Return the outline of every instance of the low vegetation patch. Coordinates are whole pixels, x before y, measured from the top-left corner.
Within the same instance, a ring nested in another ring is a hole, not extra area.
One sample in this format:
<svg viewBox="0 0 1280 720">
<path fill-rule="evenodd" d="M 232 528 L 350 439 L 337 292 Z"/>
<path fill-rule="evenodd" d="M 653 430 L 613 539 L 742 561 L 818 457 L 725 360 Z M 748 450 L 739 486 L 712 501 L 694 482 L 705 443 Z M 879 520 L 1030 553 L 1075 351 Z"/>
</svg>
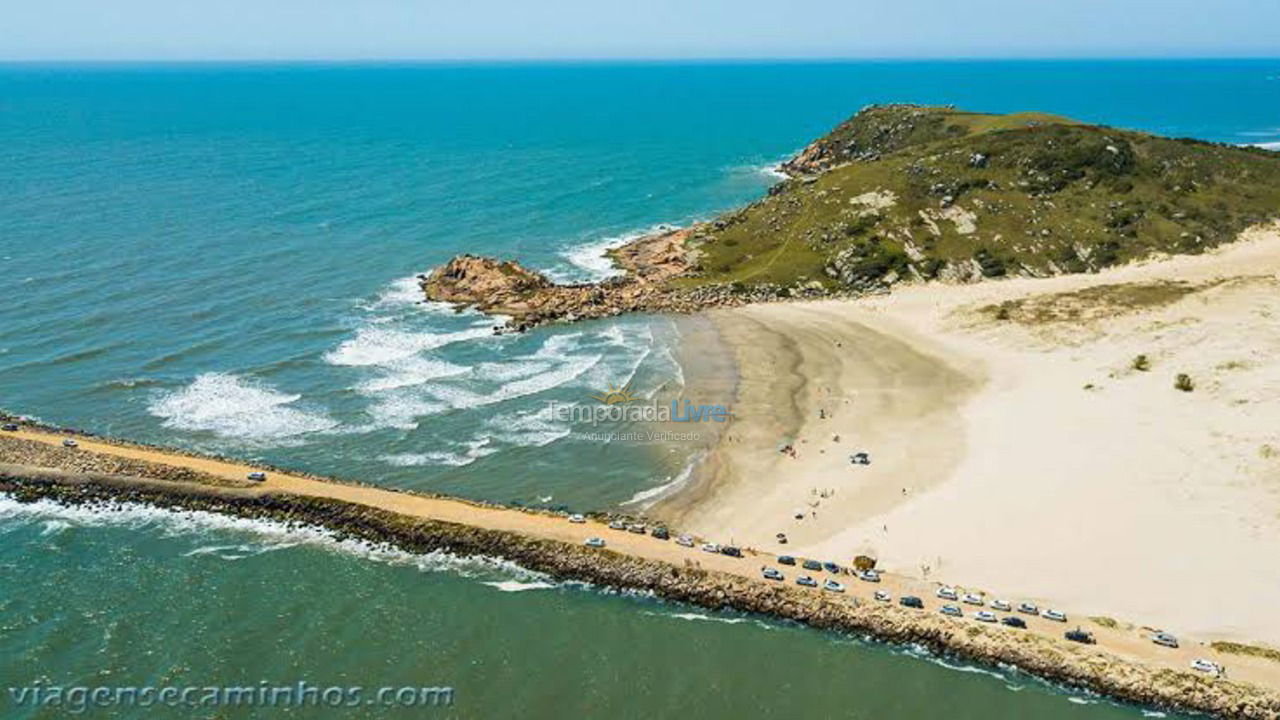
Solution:
<svg viewBox="0 0 1280 720">
<path fill-rule="evenodd" d="M 1280 650 L 1264 647 L 1227 641 L 1216 641 L 1211 643 L 1211 647 L 1219 652 L 1263 658 L 1275 661 L 1280 662 Z"/>
<path fill-rule="evenodd" d="M 1183 392 L 1192 392 L 1195 388 L 1194 382 L 1188 374 L 1184 373 L 1180 373 L 1175 376 L 1174 387 Z"/>
</svg>

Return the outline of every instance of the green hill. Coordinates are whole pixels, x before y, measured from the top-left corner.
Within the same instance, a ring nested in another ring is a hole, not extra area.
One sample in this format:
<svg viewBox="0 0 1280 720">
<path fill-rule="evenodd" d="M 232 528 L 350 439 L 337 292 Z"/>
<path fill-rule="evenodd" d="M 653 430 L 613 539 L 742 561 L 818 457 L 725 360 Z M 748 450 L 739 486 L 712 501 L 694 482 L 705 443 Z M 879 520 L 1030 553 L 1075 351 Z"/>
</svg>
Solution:
<svg viewBox="0 0 1280 720">
<path fill-rule="evenodd" d="M 866 108 L 783 165 L 792 176 L 759 201 L 692 230 L 689 242 L 694 261 L 691 272 L 671 282 L 678 288 L 710 285 L 808 287 L 830 291 L 868 290 L 909 279 L 954 279 L 1087 272 L 1157 253 L 1196 253 L 1232 239 L 1244 228 L 1280 216 L 1280 153 L 1094 126 L 1044 114 L 991 115 L 933 107 L 891 105 Z"/>
</svg>

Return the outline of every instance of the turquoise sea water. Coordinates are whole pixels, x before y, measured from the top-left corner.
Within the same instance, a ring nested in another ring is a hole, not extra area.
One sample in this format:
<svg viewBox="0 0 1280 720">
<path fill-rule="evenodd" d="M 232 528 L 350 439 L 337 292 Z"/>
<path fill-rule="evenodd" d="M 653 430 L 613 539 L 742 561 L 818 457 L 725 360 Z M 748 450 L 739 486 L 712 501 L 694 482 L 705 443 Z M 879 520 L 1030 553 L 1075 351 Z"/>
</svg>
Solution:
<svg viewBox="0 0 1280 720">
<path fill-rule="evenodd" d="M 595 509 L 627 501 L 680 478 L 695 447 L 594 442 L 538 414 L 547 402 L 589 402 L 588 394 L 627 382 L 644 394 L 680 393 L 691 352 L 686 328 L 665 318 L 630 318 L 495 338 L 488 318 L 419 303 L 413 277 L 461 251 L 511 256 L 564 280 L 606 276 L 601 249 L 659 224 L 689 222 L 751 200 L 776 180 L 767 169 L 866 103 L 897 101 L 948 103 L 985 111 L 1042 110 L 1114 125 L 1235 143 L 1280 143 L 1280 61 L 325 66 L 0 66 L 0 382 L 0 406 L 50 421 L 143 440 L 263 459 L 316 472 L 490 499 Z M 946 668 L 894 651 L 786 627 L 689 619 L 685 609 L 573 587 L 508 593 L 446 563 L 377 560 L 321 544 L 282 548 L 244 528 L 170 527 L 174 521 L 43 517 L 11 509 L 0 515 L 5 573 L 0 577 L 0 676 L 67 682 L 110 676 L 230 682 L 301 675 L 456 683 L 461 717 L 495 716 L 517 701 L 535 717 L 566 713 L 661 716 L 689 707 L 709 716 L 901 716 L 1005 717 L 1137 714 L 1101 705 L 1079 705 L 1037 686 Z M 533 649 L 535 639 L 564 666 L 556 670 Z M 189 552 L 244 545 L 250 550 Z"/>
</svg>

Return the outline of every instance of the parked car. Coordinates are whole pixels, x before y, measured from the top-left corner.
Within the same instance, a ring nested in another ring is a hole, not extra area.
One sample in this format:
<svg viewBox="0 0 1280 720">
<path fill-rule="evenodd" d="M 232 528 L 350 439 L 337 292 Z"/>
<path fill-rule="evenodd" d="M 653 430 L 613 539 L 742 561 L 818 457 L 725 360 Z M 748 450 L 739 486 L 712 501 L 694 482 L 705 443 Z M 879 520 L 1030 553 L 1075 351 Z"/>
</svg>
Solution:
<svg viewBox="0 0 1280 720">
<path fill-rule="evenodd" d="M 785 579 L 783 574 L 778 570 L 774 568 L 765 568 L 762 573 L 763 577 L 766 579 L 780 581 Z"/>
<path fill-rule="evenodd" d="M 1006 612 L 1012 610 L 1011 606 L 1008 602 L 997 599 L 990 602 L 990 605 L 994 610 Z"/>
<path fill-rule="evenodd" d="M 1026 614 L 1035 615 L 1039 615 L 1040 612 L 1037 606 L 1031 603 L 1024 602 L 1019 604 L 1018 611 Z"/>
<path fill-rule="evenodd" d="M 1067 616 L 1063 613 L 1059 611 L 1051 609 L 1047 609 L 1043 611 L 1042 616 L 1047 619 L 1059 622 L 1067 622 Z"/>
<path fill-rule="evenodd" d="M 995 614 L 989 611 L 983 610 L 976 613 L 974 617 L 977 621 L 989 623 L 993 623 L 997 622 L 997 618 Z"/>
<path fill-rule="evenodd" d="M 958 595 L 955 589 L 948 586 L 939 587 L 936 593 L 937 597 L 944 599 L 953 600 L 958 599 Z"/>
<path fill-rule="evenodd" d="M 818 585 L 817 581 L 812 577 L 805 575 L 806 576 L 801 576 L 796 579 L 796 584 L 807 587 L 817 587 Z"/>
<path fill-rule="evenodd" d="M 636 524 L 628 526 L 627 530 L 632 533 L 641 535 L 646 534 L 647 528 L 643 525 L 639 524 Z"/>
<path fill-rule="evenodd" d="M 824 582 L 823 588 L 824 590 L 837 593 L 844 593 L 845 589 L 843 585 L 836 581 L 828 579 Z"/>
<path fill-rule="evenodd" d="M 822 570 L 822 564 L 815 560 L 805 560 L 802 565 L 803 568 L 807 570 L 819 571 Z"/>
<path fill-rule="evenodd" d="M 597 537 L 591 537 L 586 540 L 585 543 L 588 546 L 598 548 L 603 548 L 606 544 L 604 539 Z"/>
<path fill-rule="evenodd" d="M 873 569 L 868 569 L 858 573 L 859 579 L 866 582 L 879 583 L 881 580 L 879 572 Z"/>
<path fill-rule="evenodd" d="M 900 598 L 899 603 L 901 606 L 915 609 L 924 609 L 924 604 L 921 598 L 914 596 L 904 596 Z"/>
<path fill-rule="evenodd" d="M 940 612 L 945 615 L 959 617 L 963 616 L 963 613 L 960 607 L 952 604 L 947 604 L 940 607 Z"/>
<path fill-rule="evenodd" d="M 666 540 L 670 538 L 669 531 L 663 527 L 656 527 L 650 533 L 655 539 Z"/>
<path fill-rule="evenodd" d="M 267 478 L 266 473 L 261 471 L 255 471 L 247 474 L 247 479 L 251 481 L 258 482 L 264 482 Z"/>
<path fill-rule="evenodd" d="M 983 596 L 972 593 L 967 593 L 963 596 L 962 601 L 967 604 L 979 606 L 983 606 L 985 603 Z"/>
<path fill-rule="evenodd" d="M 1172 634 L 1164 632 L 1157 632 L 1152 637 L 1153 643 L 1171 648 L 1178 648 L 1179 644 L 1177 638 Z"/>
<path fill-rule="evenodd" d="M 7 423 L 3 425 L 3 430 L 9 432 L 15 432 L 19 430 L 19 425 L 11 423 Z"/>
<path fill-rule="evenodd" d="M 1026 622 L 1021 618 L 1014 616 L 1007 616 L 1000 621 L 1005 625 L 1014 628 L 1025 629 L 1027 626 Z"/>
<path fill-rule="evenodd" d="M 74 448 L 78 446 L 78 442 L 73 439 L 68 438 L 63 440 L 62 443 L 63 446 L 69 448 Z"/>
<path fill-rule="evenodd" d="M 874 599 L 881 602 L 888 602 L 891 600 L 891 596 L 889 592 L 881 590 L 876 590 L 873 596 Z"/>
<path fill-rule="evenodd" d="M 701 547 L 702 551 L 715 554 L 719 554 L 721 550 L 720 546 L 715 543 L 704 543 Z"/>
<path fill-rule="evenodd" d="M 568 522 L 576 524 L 583 524 L 587 521 L 584 515 L 578 514 L 571 514 L 568 518 Z"/>
<path fill-rule="evenodd" d="M 686 547 L 693 547 L 695 543 L 694 539 L 688 535 L 682 535 L 676 538 L 676 544 Z"/>
<path fill-rule="evenodd" d="M 1077 629 L 1066 631 L 1063 636 L 1068 640 L 1084 644 L 1094 644 L 1097 642 L 1092 634 L 1077 627 Z"/>
<path fill-rule="evenodd" d="M 793 566 L 796 564 L 796 560 L 794 557 L 785 555 L 777 557 L 777 563 L 785 565 Z"/>
<path fill-rule="evenodd" d="M 838 565 L 834 563 L 830 562 L 823 562 L 823 569 L 830 573 L 835 574 L 841 574 L 842 568 Z"/>
<path fill-rule="evenodd" d="M 732 546 L 724 546 L 721 550 L 722 555 L 738 558 L 742 558 L 742 552 L 740 548 Z"/>
<path fill-rule="evenodd" d="M 1220 675 L 1222 670 L 1221 666 L 1212 661 L 1200 658 L 1191 661 L 1190 667 L 1195 670 L 1202 672 L 1210 673 L 1216 675 Z"/>
<path fill-rule="evenodd" d="M 626 530 L 626 523 L 621 520 L 615 520 L 609 523 L 609 528 L 615 530 Z"/>
</svg>

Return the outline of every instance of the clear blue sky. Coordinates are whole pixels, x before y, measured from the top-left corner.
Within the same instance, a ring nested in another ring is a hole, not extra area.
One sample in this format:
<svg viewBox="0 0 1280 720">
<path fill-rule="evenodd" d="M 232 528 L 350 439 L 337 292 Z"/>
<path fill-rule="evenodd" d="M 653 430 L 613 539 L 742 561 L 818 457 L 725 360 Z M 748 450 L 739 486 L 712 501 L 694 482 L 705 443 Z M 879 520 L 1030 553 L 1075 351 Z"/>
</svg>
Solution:
<svg viewBox="0 0 1280 720">
<path fill-rule="evenodd" d="M 371 59 L 951 57 L 1280 56 L 1280 0 L 636 0 L 628 3 L 609 0 L 0 0 L 0 60 L 116 59 Z"/>
</svg>

